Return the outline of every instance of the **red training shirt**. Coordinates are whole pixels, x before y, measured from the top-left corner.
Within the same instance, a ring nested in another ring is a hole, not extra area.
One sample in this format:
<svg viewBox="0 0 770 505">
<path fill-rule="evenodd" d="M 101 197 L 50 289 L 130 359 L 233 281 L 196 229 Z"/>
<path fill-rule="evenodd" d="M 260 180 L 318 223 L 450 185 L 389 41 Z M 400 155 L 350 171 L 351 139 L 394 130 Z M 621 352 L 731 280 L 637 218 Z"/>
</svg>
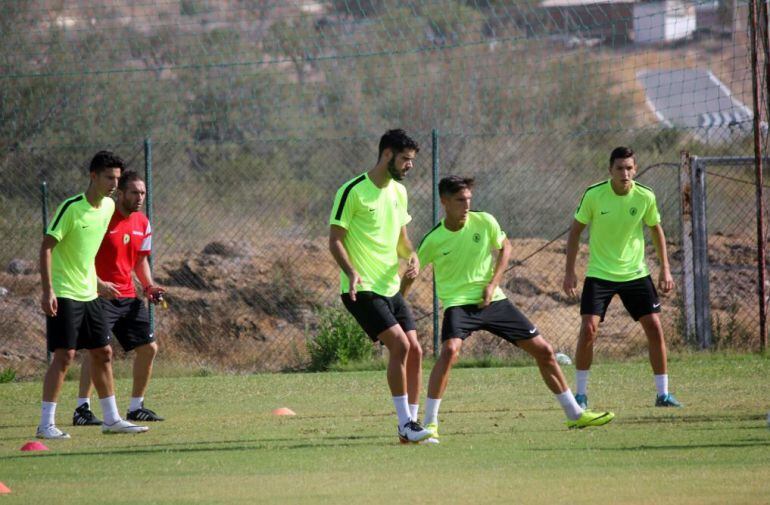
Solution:
<svg viewBox="0 0 770 505">
<path fill-rule="evenodd" d="M 132 298 L 137 297 L 132 276 L 132 272 L 137 261 L 143 256 L 149 255 L 151 251 L 151 226 L 146 216 L 140 212 L 133 212 L 128 216 L 124 216 L 116 207 L 96 257 L 96 269 L 99 279 L 115 284 L 122 297 Z"/>
</svg>

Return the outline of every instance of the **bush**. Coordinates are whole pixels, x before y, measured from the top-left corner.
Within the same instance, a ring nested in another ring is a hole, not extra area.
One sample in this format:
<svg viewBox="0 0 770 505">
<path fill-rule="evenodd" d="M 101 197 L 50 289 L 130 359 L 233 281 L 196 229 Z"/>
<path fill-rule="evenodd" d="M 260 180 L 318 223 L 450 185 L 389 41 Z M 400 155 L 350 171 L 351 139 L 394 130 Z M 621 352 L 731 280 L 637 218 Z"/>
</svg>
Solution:
<svg viewBox="0 0 770 505">
<path fill-rule="evenodd" d="M 9 383 L 14 381 L 16 377 L 16 370 L 10 367 L 0 370 L 0 383 Z"/>
<path fill-rule="evenodd" d="M 311 359 L 309 369 L 313 371 L 324 371 L 336 364 L 345 365 L 352 362 L 362 361 L 371 359 L 373 354 L 373 347 L 369 338 L 351 315 L 341 308 L 335 307 L 327 307 L 319 310 L 319 324 L 316 337 L 308 341 L 307 348 Z"/>
</svg>

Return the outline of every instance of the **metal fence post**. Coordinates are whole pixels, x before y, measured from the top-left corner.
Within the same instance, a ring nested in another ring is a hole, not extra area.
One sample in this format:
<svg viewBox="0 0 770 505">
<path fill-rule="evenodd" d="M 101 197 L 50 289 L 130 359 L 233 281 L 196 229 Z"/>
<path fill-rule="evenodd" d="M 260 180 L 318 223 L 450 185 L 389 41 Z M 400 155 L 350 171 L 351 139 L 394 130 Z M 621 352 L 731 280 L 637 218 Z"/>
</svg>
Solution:
<svg viewBox="0 0 770 505">
<path fill-rule="evenodd" d="M 682 286 L 682 307 L 684 323 L 684 340 L 689 344 L 697 344 L 697 334 L 695 322 L 695 310 L 693 258 L 692 188 L 691 181 L 692 160 L 688 152 L 682 150 L 679 174 L 679 179 L 681 232 L 682 254 L 682 269 L 683 273 Z"/>
<path fill-rule="evenodd" d="M 692 226 L 694 286 L 695 324 L 700 349 L 709 349 L 712 344 L 709 287 L 709 265 L 707 248 L 708 244 L 707 221 L 705 163 L 697 157 L 693 157 L 691 166 Z"/>
<path fill-rule="evenodd" d="M 433 188 L 432 195 L 432 225 L 435 226 L 438 222 L 438 210 L 439 200 L 438 187 L 439 165 L 439 143 L 438 130 L 434 128 L 432 131 L 432 182 Z M 439 353 L 439 306 L 436 289 L 435 276 L 434 272 L 433 279 L 433 348 L 434 357 L 438 357 Z"/>
<path fill-rule="evenodd" d="M 152 143 L 150 138 L 146 138 L 144 142 L 145 167 L 145 181 L 147 194 L 146 197 L 146 215 L 152 227 L 154 227 L 153 212 L 152 156 Z M 150 330 L 154 335 L 155 329 L 155 304 L 149 303 L 149 312 Z M 151 273 L 153 270 L 153 255 L 152 251 L 148 258 Z"/>
<path fill-rule="evenodd" d="M 43 230 L 43 234 L 45 235 L 47 228 L 49 217 L 49 205 L 47 180 L 41 183 L 41 204 L 42 210 Z M 52 360 L 52 353 L 48 351 L 46 345 L 46 351 L 47 363 L 50 364 Z"/>
</svg>

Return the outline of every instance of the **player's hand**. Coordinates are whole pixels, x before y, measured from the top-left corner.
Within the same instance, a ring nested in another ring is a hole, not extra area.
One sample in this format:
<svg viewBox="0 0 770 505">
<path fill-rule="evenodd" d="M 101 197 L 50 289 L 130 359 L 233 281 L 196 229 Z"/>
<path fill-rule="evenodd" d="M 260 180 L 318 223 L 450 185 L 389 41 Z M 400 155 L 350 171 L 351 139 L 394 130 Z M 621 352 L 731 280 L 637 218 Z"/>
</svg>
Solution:
<svg viewBox="0 0 770 505">
<path fill-rule="evenodd" d="M 658 286 L 661 291 L 666 294 L 673 290 L 675 286 L 675 283 L 669 269 L 662 269 L 659 273 Z"/>
<path fill-rule="evenodd" d="M 490 283 L 485 287 L 483 294 L 483 301 L 479 305 L 480 308 L 484 308 L 490 305 L 495 291 L 497 287 L 495 284 Z"/>
<path fill-rule="evenodd" d="M 362 280 L 357 272 L 354 269 L 352 273 L 349 277 L 349 294 L 352 302 L 356 302 L 356 295 L 357 291 L 356 286 L 362 285 Z"/>
<path fill-rule="evenodd" d="M 41 297 L 41 307 L 44 313 L 48 316 L 54 317 L 57 315 L 58 307 L 58 302 L 54 292 L 51 290 L 43 293 Z"/>
<path fill-rule="evenodd" d="M 419 259 L 416 253 L 412 253 L 409 258 L 407 266 L 407 269 L 405 273 L 405 277 L 411 280 L 416 279 L 419 274 L 420 268 L 420 264 Z"/>
<path fill-rule="evenodd" d="M 565 274 L 562 287 L 565 294 L 572 298 L 577 297 L 577 275 L 573 272 Z"/>
<path fill-rule="evenodd" d="M 167 292 L 162 287 L 153 285 L 149 285 L 144 288 L 144 292 L 147 299 L 150 303 L 155 304 L 159 304 L 164 302 L 163 295 Z"/>
<path fill-rule="evenodd" d="M 97 286 L 98 295 L 106 299 L 112 299 L 120 297 L 120 292 L 117 288 L 115 284 L 111 282 L 99 280 Z"/>
</svg>

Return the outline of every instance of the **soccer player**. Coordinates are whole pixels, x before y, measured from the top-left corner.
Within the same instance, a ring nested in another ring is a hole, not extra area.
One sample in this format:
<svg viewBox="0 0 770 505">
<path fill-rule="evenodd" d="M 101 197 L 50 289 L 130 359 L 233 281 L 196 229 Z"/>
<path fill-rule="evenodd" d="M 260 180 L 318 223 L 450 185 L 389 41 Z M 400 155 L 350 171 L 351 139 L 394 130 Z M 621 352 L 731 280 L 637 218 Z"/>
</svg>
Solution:
<svg viewBox="0 0 770 505">
<path fill-rule="evenodd" d="M 57 210 L 45 233 L 40 250 L 40 264 L 42 291 L 41 307 L 46 315 L 46 336 L 48 350 L 54 354 L 44 378 L 41 419 L 36 434 L 37 438 L 54 439 L 66 439 L 71 437 L 57 428 L 55 424 L 56 402 L 67 371 L 75 356 L 76 349 L 85 348 L 89 350 L 93 381 L 99 396 L 104 418 L 103 433 L 137 433 L 147 431 L 147 427 L 135 425 L 121 418 L 116 405 L 111 361 L 112 355 L 101 303 L 97 295 L 97 278 L 94 260 L 114 210 L 114 201 L 109 197 L 114 191 L 125 165 L 122 159 L 108 151 L 99 151 L 90 162 L 90 184 L 85 192 L 65 200 Z"/>
<path fill-rule="evenodd" d="M 340 287 L 343 304 L 374 342 L 378 341 L 387 347 L 389 354 L 387 378 L 398 418 L 398 436 L 403 443 L 417 442 L 430 438 L 430 433 L 417 422 L 418 401 L 421 383 L 422 350 L 417 338 L 414 320 L 409 307 L 399 292 L 399 257 L 409 260 L 406 277 L 415 277 L 419 271 L 419 261 L 407 234 L 406 225 L 412 220 L 407 210 L 407 195 L 405 187 L 399 182 L 413 166 L 413 162 L 419 150 L 419 145 L 402 130 L 395 129 L 387 131 L 380 139 L 378 159 L 374 168 L 346 182 L 337 191 L 330 218 L 329 249 L 340 268 Z"/>
<path fill-rule="evenodd" d="M 425 410 L 424 426 L 430 431 L 434 440 L 438 440 L 438 410 L 448 382 L 450 370 L 458 358 L 464 340 L 477 330 L 486 330 L 526 351 L 535 359 L 545 384 L 553 392 L 568 418 L 566 423 L 569 428 L 582 428 L 607 424 L 615 417 L 611 412 L 591 412 L 580 408 L 568 387 L 551 346 L 539 333 L 537 329 L 506 297 L 499 285 L 511 254 L 511 246 L 495 218 L 486 212 L 470 211 L 474 178 L 451 176 L 442 179 L 439 184 L 439 194 L 446 217 L 424 237 L 418 248 L 418 255 L 421 266 L 432 264 L 437 294 L 444 309 L 441 337 L 442 345 L 440 356 L 431 373 Z M 413 278 L 404 278 L 400 290 L 405 295 L 413 282 Z"/>
<path fill-rule="evenodd" d="M 576 296 L 577 280 L 575 266 L 580 236 L 585 227 L 590 225 L 589 251 L 588 267 L 581 297 L 581 324 L 575 356 L 577 386 L 575 399 L 584 407 L 588 406 L 587 387 L 599 322 L 603 321 L 611 300 L 616 293 L 633 319 L 641 324 L 649 344 L 649 358 L 652 366 L 657 393 L 655 405 L 661 407 L 682 407 L 668 389 L 666 347 L 662 327 L 658 316 L 661 304 L 645 260 L 644 225 L 649 228 L 660 265 L 658 288 L 666 294 L 675 288 L 669 265 L 665 238 L 653 190 L 633 180 L 637 170 L 634 151 L 627 147 L 617 147 L 611 153 L 609 163 L 609 179 L 591 186 L 585 191 L 576 211 L 567 242 L 565 275 L 562 288 L 568 296 Z"/>
<path fill-rule="evenodd" d="M 150 303 L 159 303 L 165 291 L 153 283 L 148 257 L 151 251 L 151 226 L 146 216 L 140 211 L 146 195 L 145 183 L 135 171 L 124 171 L 118 182 L 116 207 L 96 257 L 96 269 L 106 322 L 106 332 L 112 331 L 126 352 L 136 351 L 133 367 L 133 390 L 126 418 L 131 421 L 163 421 L 162 417 L 143 405 L 144 395 L 151 376 L 153 361 L 157 353 L 158 347 L 150 327 L 148 310 L 144 303 L 137 297 L 132 276 L 132 270 L 136 274 Z M 81 371 L 79 398 L 73 417 L 73 425 L 98 425 L 102 423 L 90 409 L 91 376 L 88 362 L 84 361 Z"/>
</svg>

